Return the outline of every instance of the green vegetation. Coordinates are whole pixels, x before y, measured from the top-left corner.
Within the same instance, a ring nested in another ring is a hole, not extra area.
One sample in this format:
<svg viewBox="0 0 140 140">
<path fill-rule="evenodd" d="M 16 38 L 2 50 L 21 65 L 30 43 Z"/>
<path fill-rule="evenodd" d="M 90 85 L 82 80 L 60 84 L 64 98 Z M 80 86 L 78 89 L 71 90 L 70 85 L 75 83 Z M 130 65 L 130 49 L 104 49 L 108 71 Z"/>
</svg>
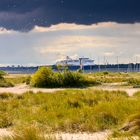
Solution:
<svg viewBox="0 0 140 140">
<path fill-rule="evenodd" d="M 12 87 L 13 85 L 13 84 L 9 82 L 6 80 L 5 80 L 4 76 L 7 74 L 3 71 L 0 71 L 0 87 Z"/>
<path fill-rule="evenodd" d="M 59 72 L 54 72 L 50 69 L 52 68 L 48 68 L 42 67 L 44 68 L 41 68 L 33 75 L 16 74 L 10 75 L 3 75 L 5 81 L 4 82 L 1 78 L 0 83 L 0 87 L 7 87 L 25 83 L 26 84 L 37 87 L 45 87 L 49 88 L 58 87 L 82 87 L 99 85 L 105 83 L 119 83 L 123 86 L 131 86 L 135 88 L 140 88 L 140 73 L 127 73 L 115 72 L 117 73 L 109 72 L 99 72 L 87 74 L 79 72 L 73 72 L 66 70 L 68 69 L 63 70 L 65 71 L 59 70 Z"/>
<path fill-rule="evenodd" d="M 102 83 L 122 83 L 122 86 L 131 86 L 135 88 L 140 88 L 140 73 L 125 73 L 119 72 L 115 73 L 111 72 L 97 72 L 95 73 L 87 74 L 87 76 L 95 80 L 96 81 L 98 81 Z"/>
<path fill-rule="evenodd" d="M 97 72 L 95 73 L 87 74 L 88 76 L 93 78 L 93 79 L 101 82 L 102 83 L 113 83 L 122 82 L 126 82 L 127 79 L 130 78 L 130 77 L 128 73 L 120 73 L 106 72 Z"/>
<path fill-rule="evenodd" d="M 140 97 L 140 91 L 139 91 L 135 93 L 134 96 L 136 97 Z"/>
<path fill-rule="evenodd" d="M 120 130 L 116 130 L 113 132 L 112 137 L 120 137 L 118 138 L 123 137 L 128 137 L 132 138 L 132 136 L 133 136 L 137 137 L 136 136 L 140 137 L 140 114 L 138 111 L 138 113 L 128 116 L 127 120 L 123 126 Z"/>
<path fill-rule="evenodd" d="M 23 129 L 20 133 L 19 131 L 13 136 L 8 136 L 10 137 L 6 136 L 8 137 L 3 137 L 2 140 L 56 140 L 56 139 L 52 137 L 54 136 L 49 137 L 51 136 L 44 136 L 46 135 L 42 133 L 40 129 L 38 129 L 35 127 L 30 127 Z"/>
<path fill-rule="evenodd" d="M 20 75 L 16 74 L 18 75 L 14 74 L 13 75 L 9 75 L 5 76 L 5 80 L 8 82 L 13 84 L 14 85 L 23 84 L 24 83 L 28 85 L 30 82 L 31 77 L 32 76 L 28 75 L 18 74 Z"/>
<path fill-rule="evenodd" d="M 122 138 L 122 139 L 128 137 L 126 138 L 131 139 L 133 140 L 132 136 L 136 137 L 136 136 L 140 137 L 140 113 L 139 109 L 136 113 L 135 111 L 130 115 L 129 115 L 125 121 L 121 126 L 119 130 L 115 130 L 112 135 L 112 137 L 118 137 L 119 139 Z M 134 102 L 138 100 L 140 100 L 140 91 L 138 92 L 136 92 L 133 97 L 131 97 L 133 101 Z"/>
<path fill-rule="evenodd" d="M 130 85 L 134 87 L 135 88 L 140 88 L 140 77 L 139 79 L 137 78 L 132 78 L 128 79 L 127 83 L 128 81 L 128 85 Z"/>
<path fill-rule="evenodd" d="M 83 89 L 69 89 L 61 91 L 58 91 L 52 94 L 38 92 L 36 95 L 32 92 L 28 92 L 22 95 L 15 95 L 8 93 L 0 94 L 0 128 L 10 128 L 8 129 L 13 130 L 18 133 L 12 140 L 26 140 L 24 139 L 30 140 L 34 139 L 39 140 L 45 140 L 42 136 L 37 134 L 47 134 L 55 132 L 91 132 L 102 131 L 108 129 L 114 131 L 113 137 L 130 137 L 135 135 L 140 136 L 140 92 L 135 93 L 133 97 L 128 97 L 127 92 L 117 91 L 110 91 L 94 90 L 91 88 Z M 54 72 L 49 68 L 41 67 L 35 74 L 30 77 L 30 75 L 2 75 L 0 80 L 4 80 L 11 83 L 15 85 L 18 84 L 25 83 L 35 87 L 50 87 L 83 87 L 96 85 L 105 83 L 124 82 L 124 85 L 127 86 L 139 87 L 140 77 L 140 73 L 118 73 L 104 72 L 88 74 L 85 74 L 77 72 L 64 71 Z M 37 130 L 26 131 L 26 128 L 30 128 L 34 125 Z M 38 131 L 38 133 L 33 132 Z M 6 139 L 11 140 L 10 138 Z M 50 140 L 49 138 L 46 140 Z"/>
<path fill-rule="evenodd" d="M 0 79 L 0 87 L 13 87 L 13 84 L 9 82 L 4 79 Z"/>
<path fill-rule="evenodd" d="M 23 129 L 27 127 L 33 126 L 35 125 L 43 131 L 50 132 L 89 132 L 102 131 L 102 130 L 118 128 L 123 125 L 126 121 L 128 117 L 139 112 L 140 104 L 140 98 L 128 97 L 125 92 L 115 91 L 106 91 L 92 90 L 86 89 L 88 90 L 69 90 L 61 91 L 51 94 L 41 93 L 33 94 L 32 92 L 26 93 L 22 95 L 18 95 L 4 94 L 0 96 L 0 113 L 4 115 L 0 115 L 0 128 L 5 128 L 9 127 L 15 130 Z"/>
<path fill-rule="evenodd" d="M 3 78 L 6 74 L 4 71 L 0 71 L 0 79 L 4 79 Z"/>
<path fill-rule="evenodd" d="M 64 72 L 53 72 L 51 68 L 43 67 L 42 67 L 32 76 L 31 81 L 31 86 L 36 87 L 43 87 L 43 88 L 47 87 L 51 88 L 58 87 L 81 87 L 93 85 L 97 85 L 100 83 L 90 78 L 85 77 L 85 76 L 78 72 L 73 72 L 65 70 Z"/>
</svg>

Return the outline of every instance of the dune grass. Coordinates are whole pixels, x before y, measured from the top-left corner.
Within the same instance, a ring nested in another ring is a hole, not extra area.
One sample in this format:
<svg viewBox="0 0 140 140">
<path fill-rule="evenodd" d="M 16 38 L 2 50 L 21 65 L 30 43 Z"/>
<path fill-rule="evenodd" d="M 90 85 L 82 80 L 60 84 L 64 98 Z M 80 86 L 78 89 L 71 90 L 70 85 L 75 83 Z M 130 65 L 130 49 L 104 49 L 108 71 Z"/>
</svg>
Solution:
<svg viewBox="0 0 140 140">
<path fill-rule="evenodd" d="M 135 93 L 134 96 L 136 97 L 140 97 L 140 91 L 139 91 Z"/>
<path fill-rule="evenodd" d="M 8 81 L 3 77 L 7 74 L 3 71 L 0 71 L 0 87 L 12 87 L 14 85 L 10 82 Z"/>
<path fill-rule="evenodd" d="M 45 134 L 39 129 L 34 126 L 35 127 L 29 127 L 25 128 L 22 130 L 17 132 L 15 131 L 13 135 L 9 136 L 7 136 L 0 139 L 2 140 L 55 140 L 57 139 L 53 136 L 50 136 Z"/>
<path fill-rule="evenodd" d="M 13 84 L 14 85 L 23 84 L 24 83 L 29 84 L 30 82 L 30 75 L 25 75 L 21 74 L 19 75 L 13 75 L 9 76 L 11 75 L 5 77 L 5 80 L 8 82 Z"/>
<path fill-rule="evenodd" d="M 11 75 L 4 72 L 5 71 L 0 71 L 0 87 L 6 87 L 4 88 L 8 87 L 12 87 L 18 84 L 23 84 L 24 83 L 29 84 L 30 80 L 30 75 L 16 74 Z"/>
<path fill-rule="evenodd" d="M 135 88 L 140 88 L 140 78 L 131 78 L 127 80 L 127 84 L 133 86 Z"/>
<path fill-rule="evenodd" d="M 131 73 L 129 72 L 130 73 L 116 72 L 117 73 L 113 72 L 95 72 L 97 73 L 85 74 L 89 77 L 95 80 L 96 81 L 98 81 L 103 84 L 104 83 L 122 83 L 122 86 L 132 86 L 134 88 L 140 88 L 140 73 L 136 72 Z"/>
<path fill-rule="evenodd" d="M 114 73 L 116 72 L 94 72 L 96 73 L 87 74 L 87 76 L 91 77 L 96 80 L 100 81 L 102 83 L 112 83 L 123 82 L 127 81 L 125 80 L 131 77 L 130 76 L 129 73 L 124 73 L 118 72 Z"/>
<path fill-rule="evenodd" d="M 66 91 L 61 91 L 51 94 L 39 93 L 35 94 L 31 92 L 27 93 L 23 95 L 10 95 L 12 94 L 1 95 L 0 100 L 0 114 L 3 114 L 2 116 L 0 115 L 0 128 L 6 128 L 10 127 L 11 129 L 18 130 L 30 126 L 35 125 L 43 130 L 47 132 L 92 132 L 99 131 L 116 128 L 122 125 L 130 115 L 134 114 L 138 112 L 140 107 L 140 99 L 135 99 L 128 97 L 125 92 L 116 91 L 112 91 L 88 90 L 64 90 Z"/>
<path fill-rule="evenodd" d="M 14 85 L 10 82 L 4 79 L 0 79 L 0 87 L 6 87 L 4 88 L 9 87 L 13 87 Z"/>
</svg>

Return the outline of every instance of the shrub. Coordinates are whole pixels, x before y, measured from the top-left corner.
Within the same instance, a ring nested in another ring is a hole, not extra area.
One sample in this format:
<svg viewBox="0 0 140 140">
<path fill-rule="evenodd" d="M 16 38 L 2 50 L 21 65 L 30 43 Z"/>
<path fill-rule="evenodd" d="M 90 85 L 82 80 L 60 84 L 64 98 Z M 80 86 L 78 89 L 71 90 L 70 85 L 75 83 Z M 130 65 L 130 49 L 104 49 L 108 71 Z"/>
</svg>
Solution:
<svg viewBox="0 0 140 140">
<path fill-rule="evenodd" d="M 109 73 L 110 72 L 106 71 L 102 73 L 105 75 L 108 75 Z"/>
<path fill-rule="evenodd" d="M 135 86 L 133 87 L 140 85 L 140 79 L 131 78 L 127 80 L 128 84 L 128 85 Z"/>
<path fill-rule="evenodd" d="M 40 67 L 38 71 L 32 76 L 31 81 L 31 85 L 35 87 L 45 87 L 52 86 L 52 77 L 53 73 L 51 69 L 46 67 Z"/>
<path fill-rule="evenodd" d="M 65 71 L 63 74 L 64 75 L 63 84 L 64 86 L 68 87 L 72 87 L 83 86 L 85 78 L 84 80 L 84 77 L 78 72 Z"/>
<path fill-rule="evenodd" d="M 80 73 L 78 72 L 74 72 L 66 70 L 63 72 L 53 72 L 52 69 L 46 67 L 42 67 L 32 76 L 31 81 L 31 86 L 36 87 L 43 87 L 41 88 L 50 87 L 48 88 L 55 87 L 84 87 L 82 86 L 96 85 L 100 83 L 98 82 L 97 82 L 93 79 L 89 79 L 85 77 Z"/>
</svg>

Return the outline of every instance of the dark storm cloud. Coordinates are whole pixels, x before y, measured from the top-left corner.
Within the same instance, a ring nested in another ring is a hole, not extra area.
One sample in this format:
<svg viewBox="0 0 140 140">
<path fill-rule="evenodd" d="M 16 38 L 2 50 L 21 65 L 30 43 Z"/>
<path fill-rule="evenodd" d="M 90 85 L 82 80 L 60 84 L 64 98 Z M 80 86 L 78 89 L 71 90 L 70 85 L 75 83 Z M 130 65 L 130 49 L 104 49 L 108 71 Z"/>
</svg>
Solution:
<svg viewBox="0 0 140 140">
<path fill-rule="evenodd" d="M 31 29 L 36 25 L 41 26 L 50 26 L 50 25 L 64 22 L 68 23 L 87 24 L 92 24 L 94 23 L 112 21 L 122 23 L 129 23 L 140 22 L 140 0 L 0 0 L 0 26 L 4 27 L 8 29 L 11 29 L 23 31 L 27 31 Z"/>
</svg>

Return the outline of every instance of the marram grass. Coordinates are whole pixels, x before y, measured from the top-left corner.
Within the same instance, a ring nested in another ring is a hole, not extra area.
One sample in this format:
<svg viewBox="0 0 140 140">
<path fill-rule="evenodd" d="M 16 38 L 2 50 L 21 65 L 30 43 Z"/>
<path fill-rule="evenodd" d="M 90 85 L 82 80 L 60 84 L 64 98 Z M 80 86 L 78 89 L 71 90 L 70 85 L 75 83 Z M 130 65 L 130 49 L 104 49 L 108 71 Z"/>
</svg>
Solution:
<svg viewBox="0 0 140 140">
<path fill-rule="evenodd" d="M 129 116 L 138 112 L 140 107 L 140 98 L 133 99 L 127 96 L 126 92 L 117 91 L 113 91 L 91 90 L 84 89 L 82 90 L 69 90 L 59 91 L 52 94 L 44 93 L 39 93 L 35 94 L 31 92 L 26 93 L 22 95 L 13 95 L 7 94 L 0 99 L 0 110 L 1 114 L 7 114 L 0 117 L 0 128 L 10 128 L 16 130 L 30 126 L 35 125 L 47 132 L 91 132 L 100 131 L 108 129 L 116 128 L 124 123 Z"/>
</svg>

